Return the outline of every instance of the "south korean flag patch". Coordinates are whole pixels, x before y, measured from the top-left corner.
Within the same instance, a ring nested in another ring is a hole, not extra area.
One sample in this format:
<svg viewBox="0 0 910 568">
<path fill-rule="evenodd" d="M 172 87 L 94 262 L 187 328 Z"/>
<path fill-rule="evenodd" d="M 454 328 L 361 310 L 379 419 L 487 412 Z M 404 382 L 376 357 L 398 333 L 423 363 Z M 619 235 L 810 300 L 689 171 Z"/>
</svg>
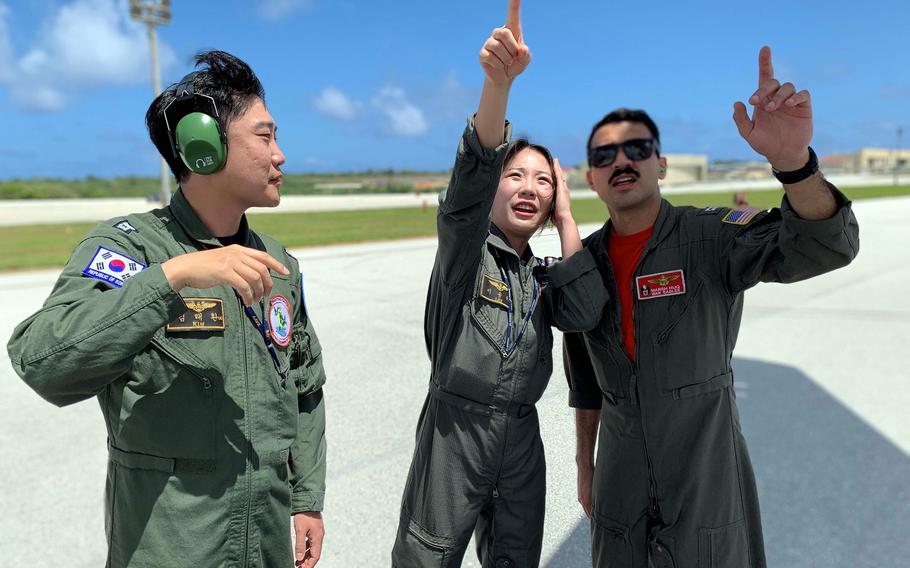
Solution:
<svg viewBox="0 0 910 568">
<path fill-rule="evenodd" d="M 125 281 L 147 268 L 147 265 L 137 261 L 121 253 L 99 246 L 94 256 L 87 266 L 83 269 L 82 274 L 86 276 L 107 282 L 116 287 L 121 288 Z"/>
</svg>

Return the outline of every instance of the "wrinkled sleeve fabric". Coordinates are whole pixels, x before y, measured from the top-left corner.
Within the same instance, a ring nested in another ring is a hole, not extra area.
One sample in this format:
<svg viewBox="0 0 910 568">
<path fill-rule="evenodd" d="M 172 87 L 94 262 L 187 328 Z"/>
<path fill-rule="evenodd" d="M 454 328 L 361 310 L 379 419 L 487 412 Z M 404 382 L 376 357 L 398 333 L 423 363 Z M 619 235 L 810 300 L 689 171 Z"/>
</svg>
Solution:
<svg viewBox="0 0 910 568">
<path fill-rule="evenodd" d="M 147 264 L 139 248 L 129 241 L 106 234 L 104 227 L 98 227 L 77 246 L 58 279 L 51 294 L 41 309 L 16 327 L 8 344 L 8 351 L 13 368 L 25 382 L 42 397 L 60 407 L 95 396 L 109 384 L 128 371 L 135 356 L 148 345 L 156 332 L 184 311 L 185 306 L 179 294 L 170 288 L 160 264 L 153 264 L 127 280 L 120 287 L 82 274 L 101 246 Z"/>
<path fill-rule="evenodd" d="M 721 255 L 727 285 L 734 294 L 741 292 L 761 282 L 775 282 L 788 283 L 807 279 L 848 265 L 859 252 L 859 235 L 858 224 L 849 200 L 830 183 L 826 182 L 836 200 L 838 209 L 830 219 L 811 221 L 800 218 L 784 195 L 780 209 L 774 209 L 738 231 L 729 242 Z"/>
<path fill-rule="evenodd" d="M 597 382 L 593 366 L 582 333 L 566 333 L 563 337 L 563 358 L 565 374 L 568 382 L 569 392 L 569 406 L 578 409 L 601 409 L 603 396 Z"/>
<path fill-rule="evenodd" d="M 292 362 L 292 373 L 302 377 L 299 383 L 297 426 L 297 434 L 290 449 L 288 462 L 290 474 L 291 496 L 291 514 L 323 510 L 326 490 L 326 464 L 327 456 L 325 403 L 322 389 L 326 379 L 321 347 L 313 325 L 306 308 L 302 277 L 300 283 L 300 296 L 296 321 L 304 323 L 300 335 L 305 338 L 305 346 L 300 347 L 303 355 Z"/>
<path fill-rule="evenodd" d="M 290 452 L 289 463 L 291 476 L 290 481 L 292 490 L 291 501 L 291 514 L 323 510 L 326 490 L 326 462 L 327 448 L 325 436 L 326 426 L 325 405 L 322 388 L 298 399 L 298 432 Z"/>
<path fill-rule="evenodd" d="M 489 232 L 490 212 L 499 182 L 503 162 L 511 134 L 511 126 L 507 121 L 502 139 L 506 142 L 494 149 L 483 148 L 474 130 L 474 120 L 470 117 L 458 147 L 455 163 L 449 185 L 439 196 L 439 206 L 437 218 L 438 248 L 435 271 L 446 287 L 453 287 L 462 284 L 475 273 L 483 244 Z"/>
<path fill-rule="evenodd" d="M 546 269 L 549 284 L 544 290 L 543 298 L 548 323 L 565 332 L 578 332 L 587 331 L 595 327 L 599 322 L 609 297 L 600 272 L 590 250 L 586 247 L 564 260 Z"/>
</svg>

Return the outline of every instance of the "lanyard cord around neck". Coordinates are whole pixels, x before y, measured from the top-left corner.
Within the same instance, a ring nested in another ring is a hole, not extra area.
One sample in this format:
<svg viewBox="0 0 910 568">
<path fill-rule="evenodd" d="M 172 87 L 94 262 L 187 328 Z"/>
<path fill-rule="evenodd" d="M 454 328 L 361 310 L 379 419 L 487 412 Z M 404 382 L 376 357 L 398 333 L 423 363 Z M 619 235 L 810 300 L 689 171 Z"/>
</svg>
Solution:
<svg viewBox="0 0 910 568">
<path fill-rule="evenodd" d="M 268 325 L 269 318 L 263 301 L 259 301 L 260 309 L 263 314 L 262 320 L 252 307 L 244 304 L 242 298 L 238 292 L 234 290 L 235 295 L 243 310 L 247 317 L 256 328 L 264 340 L 266 348 L 269 353 L 283 386 L 286 381 L 288 376 L 287 371 L 282 371 L 282 367 L 279 356 L 274 344 L 271 339 L 271 334 Z M 266 250 L 264 244 L 256 233 L 249 231 L 257 249 L 264 251 Z M 203 250 L 209 250 L 212 246 L 200 242 L 199 244 Z"/>
<path fill-rule="evenodd" d="M 498 254 L 494 254 L 499 270 L 508 290 L 507 315 L 507 325 L 503 350 L 506 356 L 509 356 L 517 347 L 532 317 L 537 305 L 539 294 L 539 285 L 536 278 L 533 273 L 531 274 L 532 286 L 532 292 L 531 303 L 524 317 L 520 328 L 515 336 L 514 315 L 514 303 L 511 282 L 507 272 L 502 265 L 501 260 Z"/>
<path fill-rule="evenodd" d="M 287 372 L 282 371 L 280 360 L 276 349 L 272 340 L 268 324 L 268 316 L 265 310 L 264 302 L 260 301 L 259 304 L 263 314 L 263 319 L 260 319 L 258 315 L 252 307 L 244 305 L 239 294 L 235 290 L 235 294 L 240 302 L 247 317 L 258 330 L 263 339 L 283 385 L 287 379 Z"/>
</svg>

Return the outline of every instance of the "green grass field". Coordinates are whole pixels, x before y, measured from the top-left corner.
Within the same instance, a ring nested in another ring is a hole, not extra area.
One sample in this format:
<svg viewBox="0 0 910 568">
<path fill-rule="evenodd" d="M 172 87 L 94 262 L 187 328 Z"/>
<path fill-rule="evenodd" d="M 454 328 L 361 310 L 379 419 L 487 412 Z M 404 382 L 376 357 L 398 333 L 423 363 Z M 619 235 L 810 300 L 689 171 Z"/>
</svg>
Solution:
<svg viewBox="0 0 910 568">
<path fill-rule="evenodd" d="M 435 208 L 423 210 L 414 208 L 374 210 L 250 215 L 250 223 L 255 229 L 273 237 L 288 247 L 299 247 L 432 236 L 435 232 Z M 0 270 L 7 271 L 12 270 L 62 266 L 77 243 L 93 227 L 94 223 L 79 223 L 6 227 L 0 227 Z M 732 201 L 732 193 L 667 195 L 668 200 L 675 204 L 703 207 L 714 205 L 729 206 Z M 576 199 L 573 203 L 573 212 L 578 223 L 603 222 L 607 216 L 606 206 L 598 199 Z M 910 195 L 910 185 L 900 186 L 863 187 L 847 188 L 843 192 L 852 200 Z M 748 191 L 747 198 L 751 206 L 767 208 L 779 205 L 782 191 L 778 190 Z"/>
</svg>

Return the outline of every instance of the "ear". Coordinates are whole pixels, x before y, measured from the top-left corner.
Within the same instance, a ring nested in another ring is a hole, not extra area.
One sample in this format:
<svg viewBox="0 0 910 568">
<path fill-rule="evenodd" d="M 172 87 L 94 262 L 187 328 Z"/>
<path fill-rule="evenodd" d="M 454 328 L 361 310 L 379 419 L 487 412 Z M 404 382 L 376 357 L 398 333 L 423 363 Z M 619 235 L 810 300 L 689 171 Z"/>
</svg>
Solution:
<svg viewBox="0 0 910 568">
<path fill-rule="evenodd" d="M 659 159 L 660 170 L 659 173 L 659 179 L 662 180 L 666 178 L 667 172 L 667 162 L 666 157 L 662 156 Z"/>
<path fill-rule="evenodd" d="M 586 172 L 586 180 L 591 190 L 594 191 L 594 187 L 592 171 L 593 170 L 589 169 Z"/>
</svg>

